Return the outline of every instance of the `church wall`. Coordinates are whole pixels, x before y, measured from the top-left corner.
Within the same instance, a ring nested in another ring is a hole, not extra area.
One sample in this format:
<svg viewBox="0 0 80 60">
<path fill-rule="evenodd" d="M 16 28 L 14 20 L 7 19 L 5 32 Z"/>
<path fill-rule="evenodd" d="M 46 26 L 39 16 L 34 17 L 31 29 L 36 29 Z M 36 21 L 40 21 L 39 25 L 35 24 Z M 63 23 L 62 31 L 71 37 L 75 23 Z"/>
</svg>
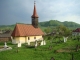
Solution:
<svg viewBox="0 0 80 60">
<path fill-rule="evenodd" d="M 19 41 L 19 37 L 13 37 L 12 42 L 13 44 L 17 44 Z"/>
<path fill-rule="evenodd" d="M 14 37 L 13 41 L 12 42 L 13 44 L 20 43 L 27 43 L 29 41 L 30 42 L 35 42 L 35 40 L 38 40 L 42 38 L 42 36 L 30 36 L 26 37 Z M 28 39 L 29 39 L 30 40 L 28 40 Z"/>
<path fill-rule="evenodd" d="M 30 40 L 28 41 L 33 42 L 36 40 L 40 40 L 39 39 L 43 37 L 41 36 L 29 36 L 26 38 L 30 37 Z"/>
<path fill-rule="evenodd" d="M 19 37 L 20 43 L 25 43 L 26 39 L 26 37 Z"/>
</svg>

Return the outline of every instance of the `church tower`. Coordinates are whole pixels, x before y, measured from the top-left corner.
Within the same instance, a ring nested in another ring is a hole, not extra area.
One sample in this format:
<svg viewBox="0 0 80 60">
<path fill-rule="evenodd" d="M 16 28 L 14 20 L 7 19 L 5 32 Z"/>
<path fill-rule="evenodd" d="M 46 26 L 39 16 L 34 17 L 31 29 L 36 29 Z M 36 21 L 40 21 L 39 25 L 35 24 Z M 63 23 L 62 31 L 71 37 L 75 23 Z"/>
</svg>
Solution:
<svg viewBox="0 0 80 60">
<path fill-rule="evenodd" d="M 34 6 L 33 15 L 31 16 L 32 20 L 32 25 L 36 28 L 38 28 L 38 17 L 35 4 L 35 0 L 34 2 Z"/>
</svg>

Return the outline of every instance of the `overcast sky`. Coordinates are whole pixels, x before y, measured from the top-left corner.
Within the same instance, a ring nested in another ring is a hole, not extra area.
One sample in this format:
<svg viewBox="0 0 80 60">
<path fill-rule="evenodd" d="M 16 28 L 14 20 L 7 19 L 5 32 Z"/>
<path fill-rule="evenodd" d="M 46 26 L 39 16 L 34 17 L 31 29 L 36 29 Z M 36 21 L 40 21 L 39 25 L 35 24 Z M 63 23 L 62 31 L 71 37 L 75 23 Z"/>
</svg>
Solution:
<svg viewBox="0 0 80 60">
<path fill-rule="evenodd" d="M 39 21 L 42 22 L 43 21 L 54 20 L 58 20 L 62 22 L 65 21 L 72 21 L 80 24 L 80 0 L 36 0 L 36 5 L 37 13 L 39 17 Z M 31 24 L 31 15 L 33 14 L 34 0 L 0 0 L 0 25 L 8 25 L 18 23 L 22 23 Z"/>
</svg>

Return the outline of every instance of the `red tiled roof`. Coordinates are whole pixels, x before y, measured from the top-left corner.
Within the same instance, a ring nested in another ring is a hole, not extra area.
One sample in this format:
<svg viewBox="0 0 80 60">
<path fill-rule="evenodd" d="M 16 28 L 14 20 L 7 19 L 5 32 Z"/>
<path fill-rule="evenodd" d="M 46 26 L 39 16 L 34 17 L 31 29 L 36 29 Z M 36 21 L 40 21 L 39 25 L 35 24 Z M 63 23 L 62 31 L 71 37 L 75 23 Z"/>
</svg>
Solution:
<svg viewBox="0 0 80 60">
<path fill-rule="evenodd" d="M 31 25 L 23 24 L 16 24 L 16 25 L 12 33 L 12 36 L 15 36 L 13 37 L 18 36 L 32 36 L 37 35 L 35 36 L 40 35 L 44 35 L 44 34 L 41 30 L 40 28 L 35 28 Z"/>
<path fill-rule="evenodd" d="M 38 18 L 37 12 L 36 11 L 36 7 L 34 3 L 34 8 L 32 18 L 34 18 L 34 17 Z"/>
<path fill-rule="evenodd" d="M 77 30 L 73 30 L 73 32 L 80 32 L 80 28 L 75 29 Z"/>
</svg>

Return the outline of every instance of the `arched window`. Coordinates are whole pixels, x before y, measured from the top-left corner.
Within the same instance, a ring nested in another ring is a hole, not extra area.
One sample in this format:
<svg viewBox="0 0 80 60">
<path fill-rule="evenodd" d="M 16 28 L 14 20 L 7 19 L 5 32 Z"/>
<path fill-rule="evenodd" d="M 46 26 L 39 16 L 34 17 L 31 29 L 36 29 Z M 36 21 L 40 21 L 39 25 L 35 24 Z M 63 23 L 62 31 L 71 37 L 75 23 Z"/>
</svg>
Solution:
<svg viewBox="0 0 80 60">
<path fill-rule="evenodd" d="M 28 40 L 30 40 L 30 37 L 28 37 Z"/>
<path fill-rule="evenodd" d="M 33 38 L 36 39 L 36 37 Z"/>
</svg>

